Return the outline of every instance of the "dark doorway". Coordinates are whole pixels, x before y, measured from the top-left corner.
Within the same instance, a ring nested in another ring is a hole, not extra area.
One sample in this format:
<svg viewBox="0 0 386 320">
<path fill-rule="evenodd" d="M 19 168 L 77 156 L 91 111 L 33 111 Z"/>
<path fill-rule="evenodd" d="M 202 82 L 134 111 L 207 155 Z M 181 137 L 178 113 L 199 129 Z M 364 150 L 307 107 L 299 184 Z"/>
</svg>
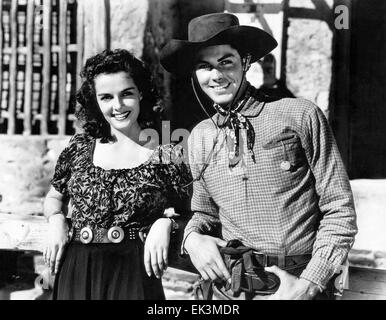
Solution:
<svg viewBox="0 0 386 320">
<path fill-rule="evenodd" d="M 386 178 L 386 0 L 357 0 L 353 1 L 352 20 L 351 56 L 350 113 L 351 135 L 350 178 Z"/>
</svg>

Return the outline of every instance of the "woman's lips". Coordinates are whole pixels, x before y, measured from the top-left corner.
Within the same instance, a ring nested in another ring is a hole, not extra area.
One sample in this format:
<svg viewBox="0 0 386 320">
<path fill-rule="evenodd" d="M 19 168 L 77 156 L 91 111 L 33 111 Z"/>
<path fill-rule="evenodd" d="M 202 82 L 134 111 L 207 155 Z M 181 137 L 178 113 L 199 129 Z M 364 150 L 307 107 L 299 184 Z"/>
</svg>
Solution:
<svg viewBox="0 0 386 320">
<path fill-rule="evenodd" d="M 129 111 L 122 113 L 118 113 L 112 114 L 112 117 L 116 119 L 115 120 L 121 121 L 127 119 L 128 116 L 130 115 L 131 111 Z"/>
</svg>

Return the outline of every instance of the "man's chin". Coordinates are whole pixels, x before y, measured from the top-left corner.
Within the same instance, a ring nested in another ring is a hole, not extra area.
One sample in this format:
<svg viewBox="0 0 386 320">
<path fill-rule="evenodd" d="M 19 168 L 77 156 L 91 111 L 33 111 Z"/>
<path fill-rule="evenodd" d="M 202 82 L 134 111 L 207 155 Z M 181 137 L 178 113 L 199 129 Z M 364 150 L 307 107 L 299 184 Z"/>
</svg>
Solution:
<svg viewBox="0 0 386 320">
<path fill-rule="evenodd" d="M 214 97 L 211 97 L 212 101 L 217 104 L 221 106 L 225 106 L 227 105 L 232 101 L 233 97 L 232 95 L 226 95 L 219 97 L 218 96 Z"/>
</svg>

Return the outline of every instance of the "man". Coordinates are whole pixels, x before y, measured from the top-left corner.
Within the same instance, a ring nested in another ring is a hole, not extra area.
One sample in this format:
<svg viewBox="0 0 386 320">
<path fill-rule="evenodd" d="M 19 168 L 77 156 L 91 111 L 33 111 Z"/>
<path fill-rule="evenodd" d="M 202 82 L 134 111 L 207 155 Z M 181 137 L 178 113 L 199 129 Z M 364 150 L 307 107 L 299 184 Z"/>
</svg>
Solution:
<svg viewBox="0 0 386 320">
<path fill-rule="evenodd" d="M 189 162 L 194 180 L 191 207 L 194 214 L 185 229 L 183 248 L 204 280 L 211 280 L 215 298 L 269 299 L 311 299 L 328 295 L 332 277 L 346 258 L 357 231 L 356 218 L 349 181 L 332 133 L 324 116 L 317 106 L 304 99 L 290 99 L 270 100 L 247 82 L 244 76 L 251 63 L 257 61 L 276 47 L 277 43 L 269 34 L 257 28 L 240 25 L 236 16 L 224 12 L 197 17 L 189 22 L 189 41 L 172 39 L 161 51 L 161 63 L 168 72 L 185 74 L 190 73 L 193 89 L 200 104 L 205 109 L 202 101 L 209 99 L 217 112 L 212 118 L 202 121 L 193 129 L 189 138 Z M 232 249 L 242 253 L 242 259 L 232 260 Z"/>
<path fill-rule="evenodd" d="M 259 88 L 259 90 L 268 96 L 271 96 L 281 98 L 287 97 L 291 98 L 295 98 L 295 97 L 282 81 L 276 78 L 276 60 L 273 54 L 267 54 L 263 59 L 261 63 L 260 62 L 263 72 L 263 84 Z"/>
</svg>

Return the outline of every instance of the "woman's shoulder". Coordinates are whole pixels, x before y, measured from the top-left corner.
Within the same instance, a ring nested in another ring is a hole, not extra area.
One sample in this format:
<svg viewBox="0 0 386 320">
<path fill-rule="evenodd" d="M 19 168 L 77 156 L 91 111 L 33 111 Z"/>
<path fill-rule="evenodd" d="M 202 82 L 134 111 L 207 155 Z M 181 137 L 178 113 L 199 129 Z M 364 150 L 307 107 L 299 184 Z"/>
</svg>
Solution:
<svg viewBox="0 0 386 320">
<path fill-rule="evenodd" d="M 96 139 L 87 133 L 83 132 L 78 132 L 73 135 L 70 140 L 70 143 L 80 143 L 89 142 L 93 140 L 95 140 Z"/>
<path fill-rule="evenodd" d="M 91 142 L 95 140 L 95 138 L 86 133 L 82 132 L 78 133 L 77 133 L 72 136 L 69 141 L 69 147 L 72 149 L 81 149 L 86 146 L 89 146 Z"/>
</svg>

